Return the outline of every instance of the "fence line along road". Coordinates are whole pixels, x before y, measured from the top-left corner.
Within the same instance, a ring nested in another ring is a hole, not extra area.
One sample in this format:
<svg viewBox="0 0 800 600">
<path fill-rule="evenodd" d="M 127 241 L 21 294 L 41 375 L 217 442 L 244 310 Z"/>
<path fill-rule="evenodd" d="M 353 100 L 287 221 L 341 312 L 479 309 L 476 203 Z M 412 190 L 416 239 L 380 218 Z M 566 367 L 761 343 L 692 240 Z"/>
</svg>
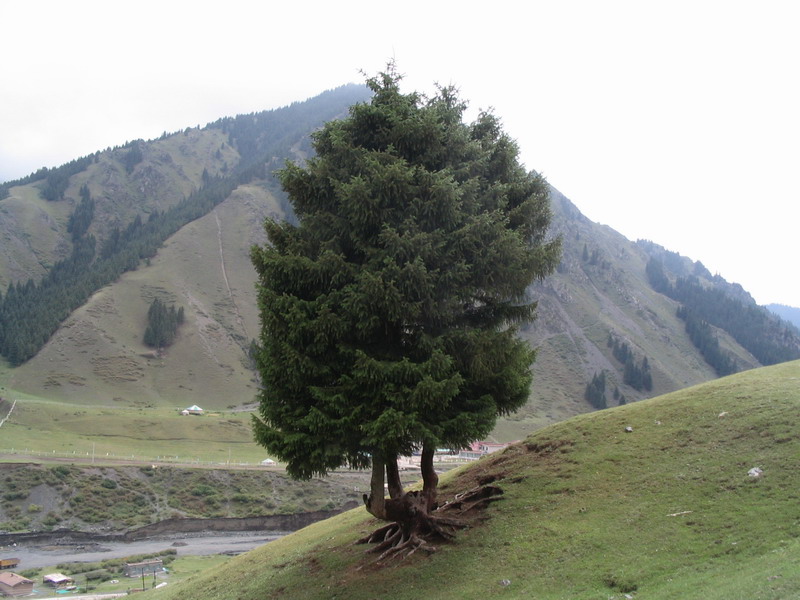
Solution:
<svg viewBox="0 0 800 600">
<path fill-rule="evenodd" d="M 277 464 L 269 467 L 256 463 L 241 461 L 204 461 L 196 458 L 175 456 L 167 456 L 147 457 L 132 455 L 120 455 L 108 453 L 100 454 L 94 454 L 90 451 L 74 451 L 70 452 L 48 451 L 42 451 L 26 448 L 0 448 L 0 458 L 14 457 L 18 459 L 24 458 L 37 459 L 48 459 L 61 462 L 68 461 L 99 463 L 151 465 L 194 466 L 222 468 L 276 468 Z"/>
<path fill-rule="evenodd" d="M 33 449 L 5 448 L 0 448 L 0 461 L 12 462 L 21 462 L 27 459 L 31 460 L 44 459 L 56 462 L 67 462 L 79 464 L 122 465 L 141 465 L 162 466 L 240 469 L 244 470 L 253 469 L 279 471 L 284 471 L 285 467 L 277 463 L 268 465 L 243 461 L 204 461 L 196 458 L 173 456 L 143 457 L 134 455 L 118 455 L 107 453 L 98 455 L 91 452 L 77 452 L 38 451 Z M 441 465 L 454 466 L 473 461 L 457 456 L 440 456 L 434 461 Z M 334 471 L 341 472 L 349 472 L 354 470 L 347 467 L 342 467 Z M 413 465 L 401 465 L 401 468 L 409 468 Z"/>
</svg>

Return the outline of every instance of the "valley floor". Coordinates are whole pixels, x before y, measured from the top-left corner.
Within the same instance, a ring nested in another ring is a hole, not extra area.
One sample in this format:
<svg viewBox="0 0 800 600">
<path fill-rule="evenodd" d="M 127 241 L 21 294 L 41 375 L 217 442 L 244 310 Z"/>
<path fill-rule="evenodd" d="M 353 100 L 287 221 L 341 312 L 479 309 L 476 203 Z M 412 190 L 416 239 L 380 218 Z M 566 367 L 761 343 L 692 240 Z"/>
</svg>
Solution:
<svg viewBox="0 0 800 600">
<path fill-rule="evenodd" d="M 176 549 L 178 556 L 204 556 L 216 554 L 240 554 L 284 536 L 286 532 L 259 532 L 221 532 L 216 535 L 201 534 L 195 535 L 185 533 L 151 538 L 132 542 L 109 541 L 103 540 L 95 543 L 53 542 L 44 543 L 35 541 L 22 542 L 14 546 L 0 547 L 0 552 L 3 556 L 10 555 L 20 559 L 20 569 L 41 568 L 69 562 L 94 562 L 136 555 L 155 554 L 164 550 Z"/>
</svg>

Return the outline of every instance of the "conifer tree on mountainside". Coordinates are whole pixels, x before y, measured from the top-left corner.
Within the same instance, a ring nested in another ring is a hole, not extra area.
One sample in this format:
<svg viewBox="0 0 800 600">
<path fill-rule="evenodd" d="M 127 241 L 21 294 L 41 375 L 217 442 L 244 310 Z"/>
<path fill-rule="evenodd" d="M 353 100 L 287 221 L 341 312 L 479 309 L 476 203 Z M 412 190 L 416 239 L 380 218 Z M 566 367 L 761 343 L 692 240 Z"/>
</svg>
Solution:
<svg viewBox="0 0 800 600">
<path fill-rule="evenodd" d="M 262 326 L 258 365 L 262 378 L 259 417 L 253 418 L 256 440 L 285 462 L 292 477 L 308 478 L 345 464 L 372 469 L 371 494 L 364 497 L 368 511 L 380 519 L 391 521 L 380 549 L 390 553 L 427 547 L 424 536 L 447 536 L 450 523 L 433 516 L 438 479 L 432 465 L 436 447 L 463 447 L 491 432 L 497 416 L 517 410 L 528 399 L 534 351 L 515 335 L 516 325 L 533 318 L 535 304 L 524 294 L 529 283 L 553 271 L 560 257 L 560 242 L 544 239 L 550 218 L 548 188 L 540 176 L 526 173 L 517 160 L 517 145 L 502 131 L 498 118 L 484 112 L 471 126 L 461 122 L 465 106 L 452 88 L 441 88 L 433 98 L 399 92 L 399 77 L 392 69 L 367 81 L 374 93 L 371 103 L 353 106 L 347 119 L 330 122 L 313 138 L 316 155 L 305 168 L 290 164 L 279 175 L 299 220 L 299 225 L 269 220 L 265 225 L 270 245 L 253 248 L 252 259 L 259 276 L 259 304 Z M 405 494 L 398 475 L 397 458 L 419 449 L 422 454 L 423 493 Z M 383 498 L 385 481 L 391 498 Z"/>
<path fill-rule="evenodd" d="M 152 302 L 148 310 L 148 323 L 143 340 L 146 345 L 156 348 L 164 348 L 172 344 L 177 333 L 178 328 L 184 322 L 184 311 L 183 307 L 176 309 L 174 305 L 168 307 L 156 297 Z"/>
<path fill-rule="evenodd" d="M 604 370 L 599 373 L 595 373 L 590 381 L 587 385 L 584 395 L 585 400 L 591 404 L 596 409 L 603 409 L 607 408 L 607 402 L 605 393 L 606 376 Z M 615 400 L 618 400 L 618 389 L 615 389 Z"/>
<path fill-rule="evenodd" d="M 84 185 L 80 189 L 79 194 L 82 199 L 68 219 L 67 230 L 72 236 L 73 243 L 75 242 L 87 232 L 93 220 L 94 216 L 95 204 L 92 198 L 88 187 Z"/>
</svg>

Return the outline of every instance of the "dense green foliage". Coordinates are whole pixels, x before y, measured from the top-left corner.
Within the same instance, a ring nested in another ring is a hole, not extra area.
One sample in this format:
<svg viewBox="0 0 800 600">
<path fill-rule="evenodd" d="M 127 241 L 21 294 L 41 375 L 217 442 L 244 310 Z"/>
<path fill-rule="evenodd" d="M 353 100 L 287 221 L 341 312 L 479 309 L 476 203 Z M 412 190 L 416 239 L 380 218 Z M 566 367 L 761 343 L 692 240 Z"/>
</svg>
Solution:
<svg viewBox="0 0 800 600">
<path fill-rule="evenodd" d="M 603 409 L 607 408 L 607 400 L 605 394 L 605 389 L 606 381 L 605 370 L 594 374 L 591 381 L 587 384 L 584 397 L 595 409 Z"/>
<path fill-rule="evenodd" d="M 77 242 L 88 230 L 93 220 L 94 216 L 95 203 L 91 197 L 88 187 L 84 185 L 80 189 L 81 202 L 75 208 L 68 221 L 67 227 L 67 231 L 71 233 L 73 242 Z"/>
<path fill-rule="evenodd" d="M 720 377 L 739 371 L 735 360 L 727 353 L 720 348 L 719 340 L 714 334 L 710 325 L 705 321 L 697 317 L 694 312 L 682 305 L 676 312 L 677 316 L 685 322 L 685 329 L 695 347 L 699 350 L 706 361 L 713 368 Z"/>
<path fill-rule="evenodd" d="M 243 183 L 255 179 L 270 179 L 271 171 L 281 166 L 284 159 L 290 156 L 291 149 L 312 153 L 308 133 L 320 127 L 323 123 L 344 113 L 350 105 L 365 100 L 370 92 L 366 87 L 351 84 L 343 86 L 302 102 L 295 102 L 284 108 L 224 118 L 208 125 L 212 128 L 218 128 L 228 135 L 229 144 L 238 150 L 241 158 L 236 168 L 238 180 Z M 291 205 L 285 202 L 282 194 L 277 194 L 284 202 L 283 208 L 291 215 Z M 280 187 L 276 186 L 272 191 L 281 192 Z"/>
<path fill-rule="evenodd" d="M 633 352 L 626 342 L 622 341 L 610 334 L 606 345 L 612 349 L 612 354 L 623 366 L 623 382 L 628 385 L 639 391 L 651 391 L 653 386 L 652 377 L 648 360 L 646 356 L 639 360 L 637 360 Z"/>
<path fill-rule="evenodd" d="M 713 344 L 713 335 L 707 324 L 725 330 L 763 365 L 770 365 L 800 358 L 800 334 L 797 329 L 773 315 L 768 310 L 753 303 L 747 303 L 726 293 L 723 289 L 704 283 L 695 275 L 677 277 L 673 283 L 668 276 L 661 261 L 652 257 L 647 264 L 647 274 L 652 288 L 681 303 L 684 309 L 679 314 L 687 323 L 686 327 L 694 343 L 703 353 L 707 361 L 721 374 L 730 373 L 736 364 Z"/>
<path fill-rule="evenodd" d="M 122 161 L 126 171 L 128 174 L 132 173 L 134 169 L 143 159 L 143 155 L 141 147 L 142 142 L 141 140 L 137 140 L 130 143 L 127 151 L 123 156 Z"/>
<path fill-rule="evenodd" d="M 57 329 L 62 321 L 101 287 L 117 279 L 122 273 L 137 268 L 141 260 L 153 256 L 168 237 L 193 220 L 201 217 L 227 198 L 237 186 L 267 175 L 267 166 L 277 157 L 288 156 L 293 145 L 315 127 L 344 110 L 353 99 L 365 97 L 365 88 L 361 86 L 345 86 L 304 103 L 296 103 L 289 107 L 219 121 L 208 127 L 230 127 L 230 141 L 240 147 L 241 162 L 224 176 L 204 176 L 202 187 L 168 210 L 152 212 L 146 222 L 138 214 L 125 228 L 115 228 L 99 246 L 94 236 L 87 233 L 94 217 L 95 203 L 85 185 L 79 192 L 81 199 L 68 221 L 68 232 L 72 234 L 73 248 L 69 256 L 55 264 L 41 281 L 13 282 L 4 297 L 0 297 L 0 355 L 5 356 L 12 365 L 19 365 L 35 355 Z M 83 170 L 97 158 L 95 154 L 52 169 L 43 169 L 28 178 L 7 185 L 42 180 L 42 195 L 52 201 L 62 197 L 71 176 Z M 140 139 L 115 150 L 129 174 L 143 158 Z"/>
<path fill-rule="evenodd" d="M 156 297 L 152 302 L 147 315 L 148 321 L 143 340 L 146 345 L 157 348 L 163 348 L 172 344 L 177 333 L 178 327 L 184 322 L 184 311 L 183 307 L 176 309 L 174 305 L 168 307 Z"/>
<path fill-rule="evenodd" d="M 374 93 L 372 103 L 355 105 L 346 119 L 329 122 L 314 138 L 315 156 L 304 169 L 291 163 L 280 174 L 300 224 L 267 221 L 266 229 L 271 245 L 253 249 L 252 258 L 259 275 L 259 304 L 262 326 L 258 363 L 264 386 L 260 394 L 260 418 L 253 419 L 257 441 L 286 462 L 290 475 L 307 478 L 347 463 L 357 466 L 374 465 L 428 445 L 461 447 L 490 433 L 497 415 L 511 412 L 527 401 L 534 352 L 515 335 L 515 325 L 532 317 L 535 305 L 524 295 L 528 284 L 552 271 L 558 261 L 560 243 L 544 241 L 550 215 L 547 185 L 540 176 L 526 173 L 517 160 L 517 146 L 501 129 L 498 119 L 484 112 L 471 126 L 461 122 L 465 106 L 448 87 L 432 98 L 400 93 L 398 76 L 390 72 L 368 82 Z"/>
</svg>

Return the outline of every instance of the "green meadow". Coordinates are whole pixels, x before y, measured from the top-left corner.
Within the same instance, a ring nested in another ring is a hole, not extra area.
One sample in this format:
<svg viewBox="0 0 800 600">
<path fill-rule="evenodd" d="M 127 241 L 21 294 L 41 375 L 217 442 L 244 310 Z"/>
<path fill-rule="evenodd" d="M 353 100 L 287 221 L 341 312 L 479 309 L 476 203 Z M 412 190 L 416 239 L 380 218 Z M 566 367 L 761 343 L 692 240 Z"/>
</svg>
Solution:
<svg viewBox="0 0 800 600">
<path fill-rule="evenodd" d="M 44 460 L 69 458 L 79 462 L 98 462 L 120 460 L 131 460 L 139 462 L 173 462 L 183 464 L 258 464 L 268 456 L 253 440 L 249 412 L 211 411 L 201 416 L 181 416 L 178 408 L 77 405 L 12 392 L 7 395 L 16 399 L 12 414 L 0 430 L 0 451 L 7 460 L 17 460 L 20 455 Z M 12 403 L 5 401 L 0 407 L 0 421 L 9 412 Z"/>
<path fill-rule="evenodd" d="M 653 599 L 792 599 L 800 595 L 800 361 L 738 374 L 650 400 L 585 415 L 542 429 L 517 445 L 446 475 L 441 486 L 442 500 L 486 480 L 504 488 L 504 499 L 489 506 L 472 527 L 428 557 L 416 554 L 402 562 L 379 563 L 354 541 L 379 525 L 361 508 L 319 523 L 257 549 L 177 585 L 146 593 L 145 598 L 239 599 L 290 598 L 316 599 L 433 598 L 444 600 L 469 598 L 602 599 L 631 597 Z"/>
</svg>

